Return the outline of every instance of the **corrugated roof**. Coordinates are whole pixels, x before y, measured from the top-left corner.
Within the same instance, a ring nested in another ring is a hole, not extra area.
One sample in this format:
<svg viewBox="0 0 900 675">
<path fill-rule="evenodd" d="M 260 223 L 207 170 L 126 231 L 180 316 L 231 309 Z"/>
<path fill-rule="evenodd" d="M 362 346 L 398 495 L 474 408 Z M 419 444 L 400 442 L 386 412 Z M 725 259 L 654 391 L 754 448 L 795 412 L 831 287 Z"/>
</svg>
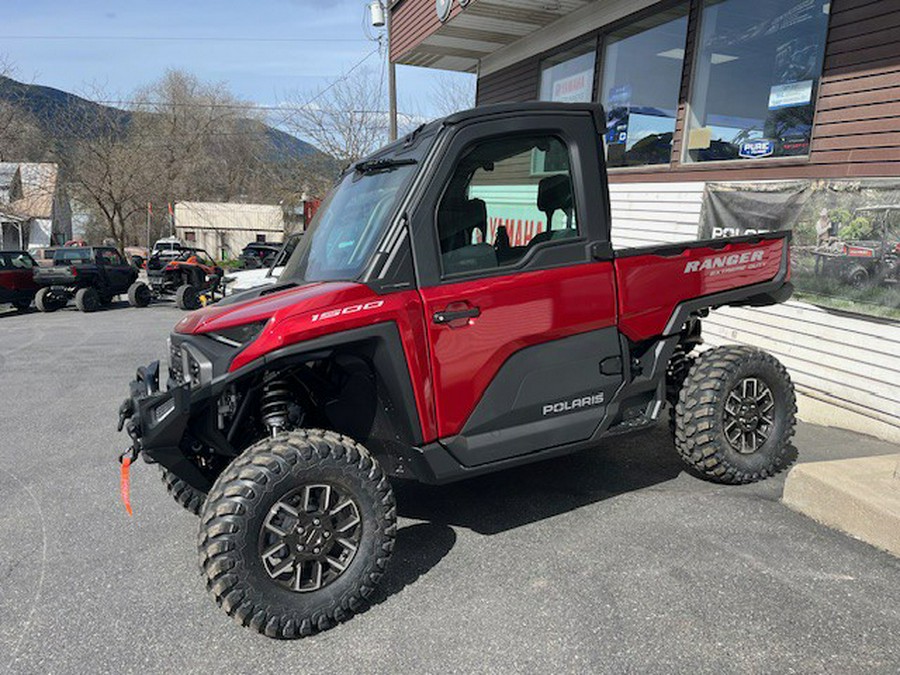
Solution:
<svg viewBox="0 0 900 675">
<path fill-rule="evenodd" d="M 227 229 L 240 230 L 245 229 L 284 232 L 284 219 L 282 207 L 278 205 L 232 203 L 178 202 L 175 206 L 175 223 L 180 228 L 227 230 Z"/>
</svg>

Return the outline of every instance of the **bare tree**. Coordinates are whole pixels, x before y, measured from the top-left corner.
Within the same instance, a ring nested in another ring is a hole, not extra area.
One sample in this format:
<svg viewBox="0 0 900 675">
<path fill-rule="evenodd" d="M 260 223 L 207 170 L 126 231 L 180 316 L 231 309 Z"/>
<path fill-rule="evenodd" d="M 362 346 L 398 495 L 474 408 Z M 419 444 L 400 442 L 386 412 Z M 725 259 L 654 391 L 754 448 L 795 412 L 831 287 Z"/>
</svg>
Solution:
<svg viewBox="0 0 900 675">
<path fill-rule="evenodd" d="M 456 73 L 439 73 L 432 78 L 430 83 L 429 100 L 434 117 L 443 117 L 459 111 L 474 107 L 476 98 L 476 78 L 472 75 Z"/>
<path fill-rule="evenodd" d="M 135 215 L 145 208 L 148 183 L 154 178 L 152 166 L 147 160 L 152 149 L 147 135 L 130 134 L 122 111 L 114 108 L 99 108 L 89 135 L 79 135 L 78 130 L 81 120 L 74 115 L 60 120 L 57 132 L 61 137 L 70 139 L 61 160 L 75 197 L 90 208 L 105 223 L 106 235 L 114 239 L 120 248 L 137 238 L 129 230 Z"/>
<path fill-rule="evenodd" d="M 342 164 L 351 163 L 366 155 L 386 141 L 388 121 L 385 109 L 383 81 L 379 74 L 369 69 L 362 68 L 348 73 L 327 86 L 316 90 L 312 95 L 299 93 L 290 97 L 283 125 L 296 135 L 306 139 Z"/>
<path fill-rule="evenodd" d="M 153 202 L 151 237 L 169 231 L 166 204 L 184 200 L 281 202 L 291 204 L 313 185 L 320 186 L 329 173 L 325 156 L 314 155 L 307 161 L 296 161 L 277 147 L 261 113 L 250 103 L 237 99 L 222 85 L 205 83 L 182 71 L 167 71 L 162 78 L 131 95 L 127 110 L 98 106 L 85 122 L 83 108 L 62 121 L 54 132 L 74 195 L 94 213 L 95 223 L 120 245 L 145 240 L 148 202 Z M 97 90 L 89 97 L 99 100 L 110 100 L 111 96 Z"/>
</svg>

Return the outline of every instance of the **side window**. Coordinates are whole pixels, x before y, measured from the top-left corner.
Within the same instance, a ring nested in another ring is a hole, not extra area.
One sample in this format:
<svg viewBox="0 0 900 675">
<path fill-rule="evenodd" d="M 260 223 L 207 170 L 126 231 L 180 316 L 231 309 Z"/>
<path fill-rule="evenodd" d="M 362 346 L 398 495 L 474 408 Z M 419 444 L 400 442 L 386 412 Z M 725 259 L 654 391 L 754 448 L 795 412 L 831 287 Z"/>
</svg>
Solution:
<svg viewBox="0 0 900 675">
<path fill-rule="evenodd" d="M 26 252 L 12 256 L 12 263 L 14 267 L 22 269 L 32 269 L 35 265 L 34 260 Z"/>
<path fill-rule="evenodd" d="M 125 264 L 124 260 L 116 250 L 105 249 L 100 251 L 99 257 L 102 264 L 107 265 L 123 265 Z"/>
<path fill-rule="evenodd" d="M 573 194 L 569 151 L 564 142 L 554 135 L 497 138 L 474 145 L 460 158 L 438 208 L 437 221 L 443 275 L 481 271 L 515 265 L 534 247 L 544 243 L 579 236 Z"/>
</svg>

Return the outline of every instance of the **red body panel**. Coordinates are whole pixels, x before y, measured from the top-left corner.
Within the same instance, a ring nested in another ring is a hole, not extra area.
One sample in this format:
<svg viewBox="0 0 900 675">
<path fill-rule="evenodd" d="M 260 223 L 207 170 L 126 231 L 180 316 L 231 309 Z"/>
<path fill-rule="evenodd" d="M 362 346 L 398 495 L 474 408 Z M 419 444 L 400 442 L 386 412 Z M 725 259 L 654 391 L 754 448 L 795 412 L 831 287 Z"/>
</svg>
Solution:
<svg viewBox="0 0 900 675">
<path fill-rule="evenodd" d="M 266 295 L 251 301 L 233 305 L 213 305 L 189 314 L 176 327 L 177 332 L 194 334 L 211 332 L 258 321 L 271 319 L 259 336 L 237 355 L 229 369 L 234 371 L 263 356 L 286 346 L 330 334 L 386 322 L 394 322 L 398 328 L 411 379 L 423 436 L 427 441 L 436 438 L 434 402 L 427 351 L 428 337 L 425 333 L 421 299 L 417 290 L 378 295 L 365 285 L 348 282 L 328 282 L 311 284 Z"/>
<path fill-rule="evenodd" d="M 686 300 L 770 280 L 779 273 L 785 239 L 752 243 L 731 243 L 718 247 L 688 248 L 673 257 L 651 253 L 607 261 L 492 277 L 382 295 L 378 295 L 366 285 L 349 282 L 314 283 L 261 296 L 255 300 L 233 305 L 214 305 L 189 314 L 175 328 L 180 333 L 207 333 L 258 321 L 269 321 L 261 333 L 231 363 L 232 372 L 280 348 L 329 334 L 386 322 L 394 323 L 399 329 L 425 443 L 458 434 L 507 358 L 526 347 L 615 325 L 631 340 L 638 341 L 660 336 L 677 305 Z M 433 322 L 434 313 L 478 308 L 480 315 L 440 324 Z"/>
<path fill-rule="evenodd" d="M 781 264 L 783 248 L 788 244 L 786 239 L 778 239 L 752 243 L 730 243 L 718 248 L 707 247 L 685 249 L 680 255 L 666 256 L 655 254 L 639 255 L 617 259 L 615 264 L 618 290 L 619 328 L 630 340 L 639 341 L 661 335 L 676 306 L 686 300 L 771 280 L 778 274 Z"/>
<path fill-rule="evenodd" d="M 613 264 L 602 262 L 442 285 L 421 290 L 428 327 L 439 437 L 447 437 L 458 433 L 501 366 L 512 354 L 525 347 L 572 335 L 615 325 L 616 313 Z M 432 323 L 431 316 L 449 307 L 454 309 L 479 307 L 480 316 L 455 322 L 451 325 Z"/>
<path fill-rule="evenodd" d="M 25 268 L 21 269 L 6 269 L 0 270 L 0 292 L 8 292 L 10 295 L 15 294 L 22 294 L 23 296 L 29 292 L 34 293 L 38 288 L 33 278 L 33 268 Z"/>
</svg>

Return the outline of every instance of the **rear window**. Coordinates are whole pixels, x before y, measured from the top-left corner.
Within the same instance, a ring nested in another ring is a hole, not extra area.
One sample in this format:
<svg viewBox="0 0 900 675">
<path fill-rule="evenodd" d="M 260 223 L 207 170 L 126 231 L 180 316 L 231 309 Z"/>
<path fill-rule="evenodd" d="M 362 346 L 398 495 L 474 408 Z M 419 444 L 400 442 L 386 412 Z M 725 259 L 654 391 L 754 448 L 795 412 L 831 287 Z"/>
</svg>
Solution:
<svg viewBox="0 0 900 675">
<path fill-rule="evenodd" d="M 90 261 L 92 257 L 90 249 L 82 248 L 71 248 L 69 249 L 60 249 L 55 252 L 54 258 L 54 262 L 61 262 L 65 263 L 76 262 L 86 262 Z"/>
</svg>

